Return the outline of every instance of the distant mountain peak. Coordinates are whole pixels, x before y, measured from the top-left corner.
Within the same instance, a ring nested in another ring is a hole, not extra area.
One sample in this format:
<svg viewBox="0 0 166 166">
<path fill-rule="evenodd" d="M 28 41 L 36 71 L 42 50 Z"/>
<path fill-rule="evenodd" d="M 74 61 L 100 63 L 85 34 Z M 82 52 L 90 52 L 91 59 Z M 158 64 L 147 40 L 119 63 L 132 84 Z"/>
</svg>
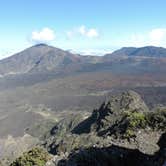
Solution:
<svg viewBox="0 0 166 166">
<path fill-rule="evenodd" d="M 86 63 L 91 61 L 91 58 L 85 58 L 76 54 L 73 54 L 67 51 L 42 43 L 40 43 L 24 50 L 12 56 L 7 58 L 0 61 L 0 74 L 3 75 L 11 75 L 11 73 L 15 75 L 16 74 L 34 73 L 40 73 L 53 71 L 51 72 L 64 72 L 65 68 L 71 66 L 71 69 L 66 72 L 70 72 L 73 68 L 74 71 L 74 65 L 77 69 L 78 68 L 78 64 L 82 63 Z"/>
<path fill-rule="evenodd" d="M 34 47 L 48 47 L 48 45 L 44 43 L 41 43 L 34 45 Z"/>
<path fill-rule="evenodd" d="M 120 56 L 137 57 L 155 57 L 157 58 L 162 57 L 166 57 L 166 49 L 162 47 L 150 46 L 146 46 L 142 47 L 123 47 L 120 49 L 115 51 L 111 54 L 104 55 L 108 58 L 109 56 L 113 57 L 111 56 L 115 57 Z"/>
</svg>

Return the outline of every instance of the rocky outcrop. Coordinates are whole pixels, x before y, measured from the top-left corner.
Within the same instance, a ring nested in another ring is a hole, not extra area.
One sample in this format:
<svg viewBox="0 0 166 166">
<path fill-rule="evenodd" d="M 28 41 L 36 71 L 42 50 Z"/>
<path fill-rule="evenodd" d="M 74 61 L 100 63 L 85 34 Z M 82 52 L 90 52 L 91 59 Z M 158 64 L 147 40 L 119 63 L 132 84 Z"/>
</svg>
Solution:
<svg viewBox="0 0 166 166">
<path fill-rule="evenodd" d="M 153 155 L 151 155 L 145 154 L 136 149 L 130 149 L 117 146 L 113 145 L 108 147 L 99 148 L 95 147 L 92 147 L 85 149 L 78 150 L 71 153 L 67 159 L 60 160 L 57 165 L 60 166 L 77 166 L 81 165 L 88 166 L 90 165 L 95 166 L 133 166 L 164 166 L 164 165 L 166 161 L 166 149 L 165 145 L 166 137 L 166 133 L 161 136 L 161 137 L 158 144 L 160 145 L 160 150 Z"/>
<path fill-rule="evenodd" d="M 145 117 L 140 117 L 146 112 L 148 112 L 148 108 L 144 102 L 140 97 L 138 94 L 133 91 L 128 91 L 116 96 L 112 97 L 108 103 L 104 103 L 98 110 L 94 110 L 91 116 L 87 119 L 74 128 L 72 132 L 76 134 L 95 132 L 100 136 L 108 135 L 113 133 L 115 129 L 125 130 L 125 126 L 121 126 L 119 125 L 123 125 L 126 118 L 131 118 L 130 113 L 137 118 L 143 118 Z M 122 132 L 124 131 L 120 131 L 118 132 Z"/>
<path fill-rule="evenodd" d="M 154 111 L 150 111 L 144 102 L 137 93 L 131 91 L 127 91 L 111 98 L 107 103 L 102 104 L 98 110 L 94 110 L 91 116 L 76 125 L 70 131 L 67 135 L 65 135 L 58 144 L 53 143 L 50 147 L 54 153 L 54 155 L 66 154 L 65 161 L 64 158 L 58 162 L 56 161 L 57 165 L 81 165 L 82 162 L 85 165 L 114 165 L 118 166 L 143 165 L 147 166 L 154 165 L 158 166 L 164 162 L 163 141 L 159 145 L 157 141 L 161 142 L 161 140 L 165 139 L 164 134 L 161 138 L 162 133 L 166 132 L 166 109 L 164 108 L 158 109 Z"/>
<path fill-rule="evenodd" d="M 161 166 L 164 164 L 166 156 L 166 144 L 165 146 L 166 138 L 166 108 L 159 108 L 154 111 L 150 111 L 144 102 L 138 94 L 132 91 L 127 91 L 111 98 L 107 103 L 102 104 L 98 110 L 94 110 L 89 117 L 85 117 L 84 114 L 76 114 L 67 116 L 56 123 L 41 146 L 48 150 L 47 151 L 53 155 L 52 159 L 45 164 L 48 166 L 74 166 L 84 165 L 105 166 L 109 165 L 114 166 Z"/>
</svg>

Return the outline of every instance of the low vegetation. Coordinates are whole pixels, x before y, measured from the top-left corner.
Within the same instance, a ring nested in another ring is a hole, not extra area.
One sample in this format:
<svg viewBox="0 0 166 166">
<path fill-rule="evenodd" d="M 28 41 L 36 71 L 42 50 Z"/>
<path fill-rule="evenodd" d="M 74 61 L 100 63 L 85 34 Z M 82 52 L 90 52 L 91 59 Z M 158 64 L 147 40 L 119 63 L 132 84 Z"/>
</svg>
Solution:
<svg viewBox="0 0 166 166">
<path fill-rule="evenodd" d="M 157 110 L 154 112 L 145 112 L 147 113 L 139 112 L 131 112 L 129 111 L 125 113 L 126 115 L 125 123 L 126 128 L 124 136 L 126 138 L 130 138 L 135 137 L 135 134 L 138 129 L 142 129 L 149 128 L 153 130 L 161 130 L 165 131 L 166 129 L 166 109 L 160 109 L 162 110 Z"/>
<path fill-rule="evenodd" d="M 10 166 L 44 166 L 49 159 L 50 159 L 50 155 L 43 149 L 38 147 L 36 147 L 34 148 L 28 152 L 24 153 L 23 154 L 23 155 L 15 160 Z"/>
<path fill-rule="evenodd" d="M 141 112 L 131 112 L 129 111 L 125 113 L 126 118 L 125 122 L 126 120 L 125 124 L 126 128 L 124 136 L 124 138 L 129 138 L 127 139 L 135 137 L 135 130 L 137 130 L 139 128 L 145 128 L 147 123 L 145 114 Z"/>
<path fill-rule="evenodd" d="M 147 120 L 149 126 L 155 130 L 155 129 L 160 130 L 166 130 L 166 109 L 161 109 L 157 110 L 154 112 L 147 113 L 149 114 L 146 116 L 146 120 Z"/>
</svg>

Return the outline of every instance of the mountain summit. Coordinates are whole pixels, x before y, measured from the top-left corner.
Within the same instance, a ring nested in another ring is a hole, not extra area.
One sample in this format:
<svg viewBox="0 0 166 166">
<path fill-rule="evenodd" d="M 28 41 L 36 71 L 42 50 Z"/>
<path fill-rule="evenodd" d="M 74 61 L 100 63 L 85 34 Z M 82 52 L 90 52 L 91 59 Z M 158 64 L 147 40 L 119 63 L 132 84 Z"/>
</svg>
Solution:
<svg viewBox="0 0 166 166">
<path fill-rule="evenodd" d="M 15 74 L 21 74 L 31 72 L 37 72 L 50 71 L 60 69 L 67 65 L 74 63 L 80 63 L 82 59 L 80 55 L 70 53 L 70 52 L 62 50 L 61 49 L 46 45 L 47 44 L 39 44 L 34 46 L 33 46 L 23 51 L 12 56 L 7 58 L 0 61 L 0 74 L 2 75 Z"/>
</svg>

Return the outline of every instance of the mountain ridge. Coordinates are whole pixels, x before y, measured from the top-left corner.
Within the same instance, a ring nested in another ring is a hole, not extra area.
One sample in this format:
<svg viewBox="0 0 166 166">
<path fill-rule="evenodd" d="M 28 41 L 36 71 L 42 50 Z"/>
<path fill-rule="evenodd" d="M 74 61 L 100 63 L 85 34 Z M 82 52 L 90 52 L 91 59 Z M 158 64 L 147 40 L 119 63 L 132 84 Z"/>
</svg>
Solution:
<svg viewBox="0 0 166 166">
<path fill-rule="evenodd" d="M 106 54 L 105 56 L 107 57 L 112 56 L 138 56 L 145 57 L 143 56 L 148 57 L 166 57 L 166 48 L 162 47 L 150 46 L 145 46 L 143 47 L 122 47 L 122 48 L 117 50 L 110 54 Z"/>
<path fill-rule="evenodd" d="M 54 79 L 69 76 L 71 77 L 80 76 L 80 79 L 82 74 L 86 74 L 88 79 L 92 79 L 93 75 L 102 77 L 100 73 L 109 73 L 116 76 L 120 75 L 124 77 L 124 75 L 128 77 L 136 77 L 137 83 L 140 76 L 143 80 L 148 79 L 148 84 L 166 85 L 162 82 L 166 71 L 166 57 L 158 57 L 140 56 L 128 55 L 137 50 L 136 55 L 138 55 L 139 50 L 153 48 L 152 51 L 155 49 L 160 50 L 160 47 L 147 47 L 139 48 L 129 47 L 125 47 L 110 54 L 106 54 L 105 56 L 86 56 L 78 54 L 73 54 L 67 51 L 44 44 L 39 44 L 26 49 L 19 53 L 7 58 L 0 61 L 0 90 L 24 86 L 30 86 L 39 83 L 47 82 Z M 151 81 L 150 77 L 153 77 L 153 81 Z M 85 79 L 84 83 L 87 84 L 86 81 Z M 108 84 L 106 82 L 103 86 Z M 164 47 L 162 50 L 166 50 Z"/>
<path fill-rule="evenodd" d="M 44 44 L 38 44 L 22 51 L 7 58 L 0 60 L 0 73 L 1 77 L 7 75 L 15 75 L 29 73 L 51 72 L 51 71 L 55 72 L 72 71 L 79 71 L 83 72 L 87 70 L 101 70 L 105 66 L 110 66 L 111 62 L 116 64 L 118 62 L 125 64 L 126 66 L 130 66 L 133 62 L 133 64 L 140 60 L 143 64 L 150 62 L 155 59 L 155 63 L 159 61 L 166 63 L 166 49 L 162 47 L 147 46 L 138 48 L 134 47 L 124 47 L 120 49 L 113 52 L 113 53 L 102 56 L 88 56 L 78 54 L 74 54 L 64 50 L 51 46 Z M 148 57 L 151 60 L 147 60 Z"/>
</svg>

